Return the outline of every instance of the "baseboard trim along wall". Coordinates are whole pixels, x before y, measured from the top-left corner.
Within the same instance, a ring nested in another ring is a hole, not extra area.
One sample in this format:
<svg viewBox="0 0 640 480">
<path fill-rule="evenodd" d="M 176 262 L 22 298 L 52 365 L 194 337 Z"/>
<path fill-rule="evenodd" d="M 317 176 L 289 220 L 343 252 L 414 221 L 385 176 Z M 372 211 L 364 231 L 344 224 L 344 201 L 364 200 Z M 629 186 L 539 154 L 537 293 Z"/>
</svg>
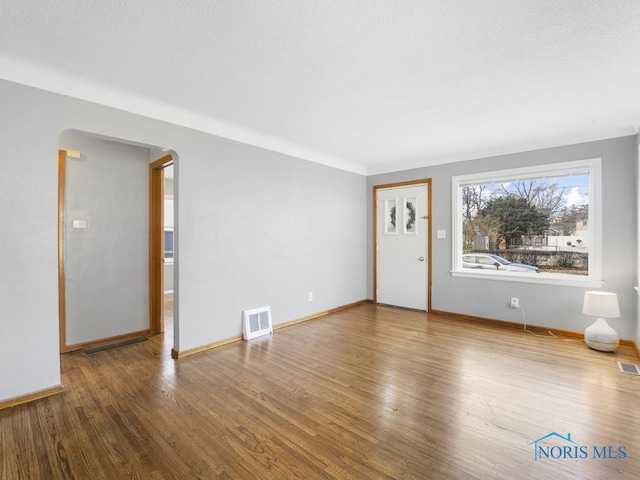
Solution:
<svg viewBox="0 0 640 480">
<path fill-rule="evenodd" d="M 67 345 L 63 353 L 65 353 L 83 349 L 91 347 L 96 347 L 132 339 L 150 334 L 150 329 L 148 329 L 115 336 L 91 341 L 76 344 L 72 345 Z"/>
<path fill-rule="evenodd" d="M 284 328 L 314 319 L 335 313 L 358 306 L 368 302 L 367 300 L 361 300 L 356 302 L 331 309 L 298 319 L 292 321 L 279 324 L 274 326 L 274 330 L 276 330 Z"/>
<path fill-rule="evenodd" d="M 5 400 L 0 402 L 0 410 L 35 401 L 44 398 L 58 394 L 63 392 L 63 387 L 60 385 L 50 388 L 38 391 L 25 395 L 23 395 Z"/>
<path fill-rule="evenodd" d="M 223 340 L 209 344 L 182 351 L 179 351 L 174 348 L 172 349 L 171 353 L 172 359 L 178 359 L 212 349 L 218 347 L 241 340 L 242 340 L 242 335 L 236 335 L 236 336 Z"/>
<path fill-rule="evenodd" d="M 431 314 L 443 316 L 456 320 L 494 326 L 499 326 L 507 328 L 519 329 L 523 329 L 523 324 L 514 322 L 492 319 L 488 318 L 437 310 L 431 310 Z M 540 333 L 552 332 L 555 335 L 567 338 L 584 339 L 583 333 L 566 330 L 545 327 L 533 325 L 527 325 L 527 329 L 533 332 Z M 636 355 L 640 360 L 640 350 L 637 344 L 632 340 L 624 339 L 620 339 L 620 345 L 630 347 L 634 350 Z"/>
<path fill-rule="evenodd" d="M 307 321 L 321 317 L 367 303 L 369 300 L 362 300 L 344 305 L 294 320 L 276 325 L 273 326 L 274 331 Z M 174 350 L 173 348 L 171 354 L 173 359 L 178 359 L 205 351 L 231 343 L 242 340 L 242 335 L 238 335 L 233 337 L 213 343 L 182 351 Z"/>
</svg>

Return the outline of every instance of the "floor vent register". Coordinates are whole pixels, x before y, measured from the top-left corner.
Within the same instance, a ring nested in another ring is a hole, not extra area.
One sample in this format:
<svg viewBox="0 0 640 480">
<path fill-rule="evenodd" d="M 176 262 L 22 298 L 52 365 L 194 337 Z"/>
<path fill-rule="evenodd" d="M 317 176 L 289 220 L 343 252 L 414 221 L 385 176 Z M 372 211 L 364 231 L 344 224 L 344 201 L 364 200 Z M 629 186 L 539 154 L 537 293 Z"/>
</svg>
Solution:
<svg viewBox="0 0 640 480">
<path fill-rule="evenodd" d="M 640 375 L 640 370 L 637 365 L 628 363 L 621 362 L 617 362 L 619 368 L 622 373 L 625 373 L 633 375 Z"/>
</svg>

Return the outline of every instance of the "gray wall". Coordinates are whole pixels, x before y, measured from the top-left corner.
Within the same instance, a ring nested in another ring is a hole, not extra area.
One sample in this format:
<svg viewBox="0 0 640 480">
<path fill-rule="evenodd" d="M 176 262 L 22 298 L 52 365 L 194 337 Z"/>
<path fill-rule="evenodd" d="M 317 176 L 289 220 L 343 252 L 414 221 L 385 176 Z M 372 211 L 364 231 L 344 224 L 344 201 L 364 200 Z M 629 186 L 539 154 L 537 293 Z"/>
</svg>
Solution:
<svg viewBox="0 0 640 480">
<path fill-rule="evenodd" d="M 168 147 L 177 153 L 175 185 L 177 244 L 175 313 L 180 331 L 176 339 L 178 350 L 188 350 L 241 334 L 241 310 L 271 304 L 274 324 L 286 322 L 366 298 L 366 179 L 362 176 L 315 164 L 200 132 L 5 81 L 0 81 L 0 147 L 5 154 L 0 158 L 0 191 L 7 200 L 0 204 L 0 262 L 4 272 L 0 279 L 0 317 L 3 347 L 0 351 L 0 401 L 59 385 L 57 246 L 57 160 L 58 138 L 62 131 L 73 129 L 151 147 Z M 307 291 L 314 291 L 314 302 L 307 301 Z"/>
<path fill-rule="evenodd" d="M 637 306 L 636 345 L 640 345 L 640 128 L 636 136 L 637 142 L 637 147 L 635 151 L 635 162 L 637 171 L 636 174 L 636 193 L 637 197 L 636 204 L 636 214 L 638 221 L 638 226 L 636 239 L 638 252 L 638 257 L 636 285 L 639 289 L 637 292 L 636 302 Z"/>
<path fill-rule="evenodd" d="M 163 265 L 164 284 L 163 287 L 164 293 L 173 293 L 174 289 L 173 279 L 174 271 L 174 263 L 171 261 L 166 261 Z"/>
<path fill-rule="evenodd" d="M 432 238 L 432 309 L 514 322 L 523 322 L 522 311 L 510 309 L 508 303 L 510 296 L 518 297 L 524 309 L 528 323 L 578 332 L 582 332 L 594 320 L 582 314 L 582 304 L 585 288 L 543 285 L 453 277 L 450 272 L 452 253 L 451 233 L 452 229 L 452 176 L 527 166 L 602 157 L 603 245 L 603 268 L 604 290 L 618 293 L 622 317 L 611 322 L 623 339 L 637 339 L 636 295 L 633 287 L 637 282 L 636 203 L 636 162 L 637 136 L 629 136 L 615 139 L 475 160 L 368 177 L 368 230 L 372 232 L 372 186 L 422 178 L 432 178 L 433 231 L 443 229 L 447 231 L 447 239 Z M 368 292 L 371 297 L 373 289 L 373 268 L 371 264 L 368 273 Z M 372 249 L 372 233 L 367 246 L 370 258 Z"/>
<path fill-rule="evenodd" d="M 63 132 L 60 137 L 60 148 L 80 150 L 81 159 L 67 159 L 65 186 L 65 276 L 66 298 L 66 344 L 70 346 L 91 341 L 149 329 L 148 248 L 148 189 L 149 149 L 106 140 L 74 132 Z M 87 229 L 72 229 L 73 220 L 87 221 Z"/>
<path fill-rule="evenodd" d="M 277 324 L 366 298 L 366 261 L 365 178 L 248 146 L 239 147 L 230 142 L 223 142 L 217 150 L 200 156 L 190 151 L 191 145 L 179 151 L 177 186 L 178 224 L 178 296 L 180 304 L 180 340 L 183 349 L 192 348 L 204 344 L 203 339 L 223 339 L 239 334 L 241 310 L 267 305 L 272 307 L 273 320 Z M 314 302 L 307 302 L 308 291 L 314 291 Z M 185 153 L 194 161 L 182 161 Z M 182 321 L 186 318 L 194 320 L 186 324 Z M 197 184 L 201 188 L 188 188 Z"/>
</svg>

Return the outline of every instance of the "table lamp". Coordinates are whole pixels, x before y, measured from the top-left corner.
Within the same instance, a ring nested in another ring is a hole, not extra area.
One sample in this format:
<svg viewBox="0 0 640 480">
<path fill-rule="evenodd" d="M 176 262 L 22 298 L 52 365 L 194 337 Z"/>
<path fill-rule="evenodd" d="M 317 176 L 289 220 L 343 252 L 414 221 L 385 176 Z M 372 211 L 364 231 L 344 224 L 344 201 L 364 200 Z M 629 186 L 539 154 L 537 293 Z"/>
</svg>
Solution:
<svg viewBox="0 0 640 480">
<path fill-rule="evenodd" d="M 587 315 L 597 317 L 596 321 L 585 330 L 584 337 L 586 344 L 591 348 L 598 351 L 611 352 L 615 351 L 619 344 L 619 335 L 607 322 L 604 318 L 616 318 L 620 317 L 620 313 L 617 295 L 611 292 L 593 291 L 587 291 L 584 296 L 583 313 Z"/>
</svg>

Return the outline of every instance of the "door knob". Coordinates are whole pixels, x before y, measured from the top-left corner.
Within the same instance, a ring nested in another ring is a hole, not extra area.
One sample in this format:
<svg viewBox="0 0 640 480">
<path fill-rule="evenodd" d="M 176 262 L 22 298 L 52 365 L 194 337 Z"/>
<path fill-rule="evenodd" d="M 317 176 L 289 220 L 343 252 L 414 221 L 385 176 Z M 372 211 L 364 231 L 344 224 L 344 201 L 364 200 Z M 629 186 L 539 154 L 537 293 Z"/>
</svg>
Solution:
<svg viewBox="0 0 640 480">
<path fill-rule="evenodd" d="M 425 260 L 426 259 L 422 256 L 420 256 L 419 258 L 419 262 L 420 260 L 421 262 Z"/>
</svg>

